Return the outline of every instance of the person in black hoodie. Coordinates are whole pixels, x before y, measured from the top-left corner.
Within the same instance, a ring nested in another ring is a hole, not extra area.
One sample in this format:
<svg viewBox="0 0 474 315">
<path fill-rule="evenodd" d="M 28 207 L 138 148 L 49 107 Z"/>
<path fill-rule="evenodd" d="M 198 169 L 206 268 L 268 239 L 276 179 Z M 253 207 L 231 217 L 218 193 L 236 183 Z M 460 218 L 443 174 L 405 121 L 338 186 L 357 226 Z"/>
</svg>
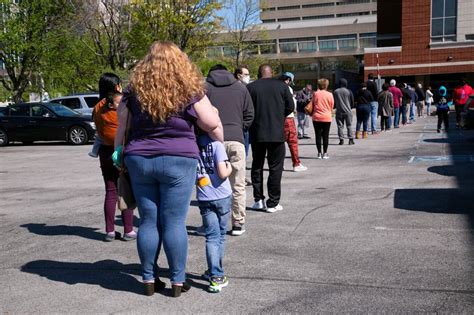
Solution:
<svg viewBox="0 0 474 315">
<path fill-rule="evenodd" d="M 374 80 L 374 76 L 371 72 L 368 76 L 368 81 L 366 82 L 367 88 L 367 89 L 372 95 L 373 100 L 370 104 L 371 110 L 370 114 L 371 126 L 371 130 L 372 134 L 378 134 L 377 127 L 378 104 L 377 100 L 378 92 L 377 86 Z"/>
<path fill-rule="evenodd" d="M 356 98 L 356 114 L 357 118 L 356 131 L 356 139 L 360 139 L 360 131 L 361 123 L 363 126 L 363 138 L 368 138 L 368 123 L 370 116 L 371 111 L 371 107 L 370 103 L 374 101 L 372 94 L 367 88 L 367 85 L 363 82 L 360 89 L 357 93 Z"/>
<path fill-rule="evenodd" d="M 235 236 L 241 235 L 245 232 L 246 202 L 245 182 L 246 160 L 243 131 L 249 129 L 252 123 L 254 116 L 254 110 L 251 97 L 245 85 L 234 77 L 223 65 L 216 65 L 210 69 L 206 80 L 207 88 L 206 95 L 214 106 L 218 109 L 220 118 L 222 122 L 224 131 L 224 142 L 227 154 L 233 171 L 229 177 L 233 193 L 232 204 L 232 230 L 231 234 Z"/>
<path fill-rule="evenodd" d="M 254 105 L 255 113 L 255 119 L 250 129 L 250 133 L 252 152 L 252 167 L 251 176 L 255 203 L 252 208 L 261 210 L 266 209 L 266 211 L 271 213 L 284 209 L 279 203 L 281 192 L 281 183 L 285 154 L 285 146 L 284 123 L 287 115 L 294 111 L 294 104 L 292 96 L 286 84 L 279 80 L 271 78 L 273 75 L 271 66 L 264 64 L 259 67 L 258 74 L 259 79 L 247 85 L 249 91 Z M 267 184 L 269 197 L 265 205 L 264 201 L 263 186 L 263 169 L 266 156 L 269 169 L 269 175 Z"/>
</svg>

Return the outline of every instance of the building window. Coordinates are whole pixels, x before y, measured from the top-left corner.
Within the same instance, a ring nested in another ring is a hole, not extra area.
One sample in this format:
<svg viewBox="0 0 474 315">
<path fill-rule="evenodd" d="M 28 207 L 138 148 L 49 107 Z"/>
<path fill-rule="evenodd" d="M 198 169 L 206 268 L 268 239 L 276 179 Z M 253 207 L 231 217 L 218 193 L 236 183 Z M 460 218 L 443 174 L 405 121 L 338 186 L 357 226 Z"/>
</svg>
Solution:
<svg viewBox="0 0 474 315">
<path fill-rule="evenodd" d="M 370 3 L 370 0 L 348 0 L 344 1 L 339 1 L 335 4 L 340 5 L 350 5 L 355 4 Z"/>
<path fill-rule="evenodd" d="M 348 17 L 355 16 L 370 15 L 370 11 L 365 11 L 367 12 L 359 12 L 347 13 L 337 14 L 336 17 Z"/>
<path fill-rule="evenodd" d="M 278 7 L 278 11 L 287 10 L 289 10 L 300 9 L 300 5 L 295 5 L 291 6 L 286 6 Z"/>
<path fill-rule="evenodd" d="M 333 6 L 336 4 L 333 2 L 329 2 L 327 3 L 322 3 L 310 4 L 306 4 L 302 5 L 303 10 L 304 9 L 309 8 L 326 7 L 329 6 Z"/>
<path fill-rule="evenodd" d="M 263 22 L 261 23 L 275 23 L 276 21 L 276 19 L 266 19 L 261 21 Z"/>
<path fill-rule="evenodd" d="M 300 17 L 290 17 L 288 18 L 280 18 L 279 17 L 278 22 L 280 22 L 295 21 L 300 20 Z"/>
<path fill-rule="evenodd" d="M 312 16 L 303 16 L 302 19 L 305 20 L 321 19 L 334 18 L 334 15 L 332 14 L 328 15 L 324 15 Z"/>
<path fill-rule="evenodd" d="M 262 8 L 262 12 L 273 11 L 275 11 L 276 8 L 274 7 L 270 7 L 268 8 Z"/>
<path fill-rule="evenodd" d="M 443 42 L 456 41 L 457 7 L 457 0 L 432 0 L 432 6 L 431 29 L 431 42 Z"/>
</svg>

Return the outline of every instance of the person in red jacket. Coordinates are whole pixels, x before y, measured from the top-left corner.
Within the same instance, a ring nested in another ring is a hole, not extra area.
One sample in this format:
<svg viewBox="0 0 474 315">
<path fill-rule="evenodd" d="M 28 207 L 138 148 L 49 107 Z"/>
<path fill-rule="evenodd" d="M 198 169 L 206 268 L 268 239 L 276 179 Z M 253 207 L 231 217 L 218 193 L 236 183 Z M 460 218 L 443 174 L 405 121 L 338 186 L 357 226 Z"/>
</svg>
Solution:
<svg viewBox="0 0 474 315">
<path fill-rule="evenodd" d="M 472 93 L 473 90 L 471 86 L 470 87 L 464 79 L 459 82 L 459 83 L 455 88 L 453 94 L 453 101 L 455 106 L 456 114 L 456 128 L 458 128 L 462 127 L 462 112 L 464 111 L 464 107 L 469 97 Z"/>
</svg>

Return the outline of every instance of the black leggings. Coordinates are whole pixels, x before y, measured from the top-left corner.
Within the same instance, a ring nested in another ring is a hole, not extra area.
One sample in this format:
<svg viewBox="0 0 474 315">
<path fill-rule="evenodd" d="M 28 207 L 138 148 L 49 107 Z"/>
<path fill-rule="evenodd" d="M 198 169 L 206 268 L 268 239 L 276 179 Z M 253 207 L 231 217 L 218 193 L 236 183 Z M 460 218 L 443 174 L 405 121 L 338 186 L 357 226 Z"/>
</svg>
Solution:
<svg viewBox="0 0 474 315">
<path fill-rule="evenodd" d="M 313 124 L 316 136 L 316 146 L 319 154 L 320 152 L 321 154 L 321 140 L 322 138 L 323 146 L 323 153 L 327 153 L 329 138 L 329 134 L 331 122 L 321 122 L 313 121 Z"/>
</svg>

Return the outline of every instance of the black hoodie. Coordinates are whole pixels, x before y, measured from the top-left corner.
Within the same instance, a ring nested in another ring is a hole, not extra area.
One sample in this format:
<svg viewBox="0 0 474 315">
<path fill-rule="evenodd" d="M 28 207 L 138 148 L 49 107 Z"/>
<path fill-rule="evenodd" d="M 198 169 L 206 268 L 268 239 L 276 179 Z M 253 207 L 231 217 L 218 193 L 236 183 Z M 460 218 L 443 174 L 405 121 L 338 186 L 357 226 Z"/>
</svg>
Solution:
<svg viewBox="0 0 474 315">
<path fill-rule="evenodd" d="M 224 141 L 236 141 L 244 144 L 243 131 L 249 129 L 254 117 L 254 110 L 252 100 L 248 91 L 244 84 L 238 80 L 229 72 L 225 70 L 214 70 L 209 73 L 207 79 L 207 95 L 211 102 L 219 111 L 219 115 L 223 125 L 224 133 Z"/>
</svg>

